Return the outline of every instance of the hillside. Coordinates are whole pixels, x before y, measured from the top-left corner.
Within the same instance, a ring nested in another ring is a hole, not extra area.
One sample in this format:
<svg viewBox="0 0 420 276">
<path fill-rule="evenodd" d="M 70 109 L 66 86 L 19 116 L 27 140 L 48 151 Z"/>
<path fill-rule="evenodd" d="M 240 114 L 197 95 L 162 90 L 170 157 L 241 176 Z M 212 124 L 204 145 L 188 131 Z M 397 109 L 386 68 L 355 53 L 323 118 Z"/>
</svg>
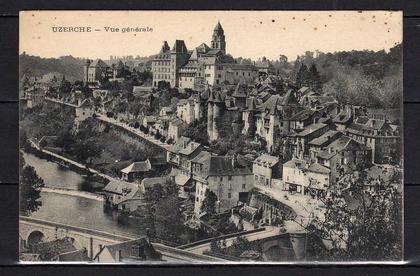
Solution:
<svg viewBox="0 0 420 276">
<path fill-rule="evenodd" d="M 49 73 L 53 73 L 61 75 L 65 75 L 68 80 L 72 82 L 76 80 L 82 80 L 83 76 L 83 66 L 85 62 L 84 59 L 79 58 L 75 58 L 71 56 L 64 56 L 57 59 L 55 58 L 43 58 L 36 56 L 21 54 L 19 67 L 20 71 L 20 78 L 25 74 L 29 76 L 33 76 L 40 77 L 45 74 Z"/>
</svg>

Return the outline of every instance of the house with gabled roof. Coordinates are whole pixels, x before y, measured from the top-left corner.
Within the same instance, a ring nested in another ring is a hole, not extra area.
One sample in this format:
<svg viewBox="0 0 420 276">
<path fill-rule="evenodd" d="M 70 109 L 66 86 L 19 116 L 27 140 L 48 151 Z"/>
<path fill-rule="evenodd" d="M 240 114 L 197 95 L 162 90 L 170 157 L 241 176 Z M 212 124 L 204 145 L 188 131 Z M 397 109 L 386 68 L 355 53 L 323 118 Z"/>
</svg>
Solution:
<svg viewBox="0 0 420 276">
<path fill-rule="evenodd" d="M 330 169 L 331 171 L 331 182 L 336 183 L 342 174 L 344 174 L 350 171 L 354 171 L 358 163 L 370 162 L 370 149 L 365 145 L 346 135 L 343 135 L 328 145 L 324 150 L 317 153 L 316 158 L 318 163 Z"/>
<path fill-rule="evenodd" d="M 373 163 L 387 163 L 392 160 L 395 155 L 401 152 L 401 137 L 399 128 L 392 127 L 387 120 L 376 119 L 365 116 L 360 116 L 344 131 L 348 136 L 362 143 L 371 149 L 371 159 Z"/>
<path fill-rule="evenodd" d="M 140 179 L 148 175 L 152 170 L 152 165 L 149 159 L 148 159 L 144 161 L 134 162 L 132 163 L 128 166 L 120 171 L 121 173 L 121 179 L 125 181 L 129 181 L 130 182 L 135 180 Z"/>
<path fill-rule="evenodd" d="M 266 154 L 262 154 L 253 161 L 253 167 L 252 171 L 254 176 L 254 185 L 260 185 L 267 186 L 271 187 L 273 179 L 281 179 L 282 173 L 282 165 L 279 157 L 273 156 Z"/>
<path fill-rule="evenodd" d="M 132 211 L 136 210 L 139 206 L 143 205 L 143 196 L 140 190 L 140 184 L 136 183 L 132 183 L 118 180 L 112 180 L 103 188 L 102 193 L 103 191 L 105 199 L 104 203 L 106 207 L 114 208 L 123 211 L 127 210 Z"/>
<path fill-rule="evenodd" d="M 94 258 L 93 260 L 96 262 L 105 263 L 131 263 L 146 262 L 161 261 L 162 257 L 160 253 L 156 251 L 151 243 L 147 237 L 140 237 L 142 238 L 127 241 L 110 245 L 102 246 L 100 250 Z"/>
<path fill-rule="evenodd" d="M 284 190 L 291 192 L 289 193 L 306 195 L 314 197 L 322 197 L 326 195 L 328 187 L 330 186 L 330 178 L 331 170 L 325 166 L 317 163 L 311 163 L 301 159 L 293 159 L 283 164 L 283 174 Z"/>
</svg>

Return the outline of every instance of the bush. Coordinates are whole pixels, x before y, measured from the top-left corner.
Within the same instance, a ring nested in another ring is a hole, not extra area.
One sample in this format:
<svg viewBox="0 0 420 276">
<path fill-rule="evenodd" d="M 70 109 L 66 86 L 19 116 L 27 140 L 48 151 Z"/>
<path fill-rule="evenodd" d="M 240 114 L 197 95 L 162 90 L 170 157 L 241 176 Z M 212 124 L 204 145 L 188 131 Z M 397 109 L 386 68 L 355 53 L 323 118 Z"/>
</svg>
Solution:
<svg viewBox="0 0 420 276">
<path fill-rule="evenodd" d="M 160 138 L 160 142 L 165 143 L 166 139 L 167 138 L 163 136 Z"/>
<path fill-rule="evenodd" d="M 114 115 L 114 113 L 112 112 L 106 112 L 106 116 L 109 118 L 112 118 Z"/>
<path fill-rule="evenodd" d="M 155 135 L 154 134 L 155 139 L 159 140 L 162 136 L 159 132 L 158 130 Z"/>
<path fill-rule="evenodd" d="M 167 141 L 167 144 L 173 144 L 174 142 L 175 141 L 171 138 L 170 137 Z"/>
<path fill-rule="evenodd" d="M 139 122 L 135 122 L 133 127 L 137 129 L 137 128 L 141 127 L 140 126 Z"/>
</svg>

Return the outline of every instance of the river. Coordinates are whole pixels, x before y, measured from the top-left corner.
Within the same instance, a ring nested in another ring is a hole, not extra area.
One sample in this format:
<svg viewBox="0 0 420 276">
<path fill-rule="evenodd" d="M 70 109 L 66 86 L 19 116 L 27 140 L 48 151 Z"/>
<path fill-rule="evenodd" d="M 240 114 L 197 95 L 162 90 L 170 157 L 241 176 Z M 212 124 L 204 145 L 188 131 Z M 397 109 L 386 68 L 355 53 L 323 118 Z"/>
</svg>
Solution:
<svg viewBox="0 0 420 276">
<path fill-rule="evenodd" d="M 103 205 L 103 201 L 93 195 L 90 197 L 83 196 L 86 192 L 80 193 L 80 196 L 76 195 L 61 194 L 54 192 L 41 192 L 41 196 L 42 206 L 35 212 L 31 214 L 31 217 L 48 220 L 50 221 L 112 233 L 125 235 L 134 234 L 144 234 L 134 227 L 120 225 L 112 215 L 104 212 Z M 32 154 L 25 153 L 24 157 L 26 164 L 33 166 L 38 174 L 44 181 L 45 187 L 79 191 L 87 181 L 83 176 L 73 171 L 63 167 L 53 162 L 42 159 Z"/>
</svg>

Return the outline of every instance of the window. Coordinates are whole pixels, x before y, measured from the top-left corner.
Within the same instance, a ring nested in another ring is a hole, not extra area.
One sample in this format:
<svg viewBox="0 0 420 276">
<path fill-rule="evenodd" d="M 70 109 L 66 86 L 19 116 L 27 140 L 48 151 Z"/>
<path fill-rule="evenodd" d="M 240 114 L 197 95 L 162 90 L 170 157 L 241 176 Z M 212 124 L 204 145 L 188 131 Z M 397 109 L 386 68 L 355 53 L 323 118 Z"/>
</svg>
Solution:
<svg viewBox="0 0 420 276">
<path fill-rule="evenodd" d="M 220 177 L 220 181 L 223 181 L 223 177 Z"/>
<path fill-rule="evenodd" d="M 196 202 L 199 202 L 199 198 L 197 196 L 196 198 Z"/>
<path fill-rule="evenodd" d="M 228 197 L 230 200 L 231 196 L 231 193 L 228 193 Z"/>
<path fill-rule="evenodd" d="M 244 182 L 242 185 L 242 189 L 246 189 L 246 184 Z"/>
<path fill-rule="evenodd" d="M 232 176 L 228 176 L 228 180 L 232 180 Z"/>
</svg>

